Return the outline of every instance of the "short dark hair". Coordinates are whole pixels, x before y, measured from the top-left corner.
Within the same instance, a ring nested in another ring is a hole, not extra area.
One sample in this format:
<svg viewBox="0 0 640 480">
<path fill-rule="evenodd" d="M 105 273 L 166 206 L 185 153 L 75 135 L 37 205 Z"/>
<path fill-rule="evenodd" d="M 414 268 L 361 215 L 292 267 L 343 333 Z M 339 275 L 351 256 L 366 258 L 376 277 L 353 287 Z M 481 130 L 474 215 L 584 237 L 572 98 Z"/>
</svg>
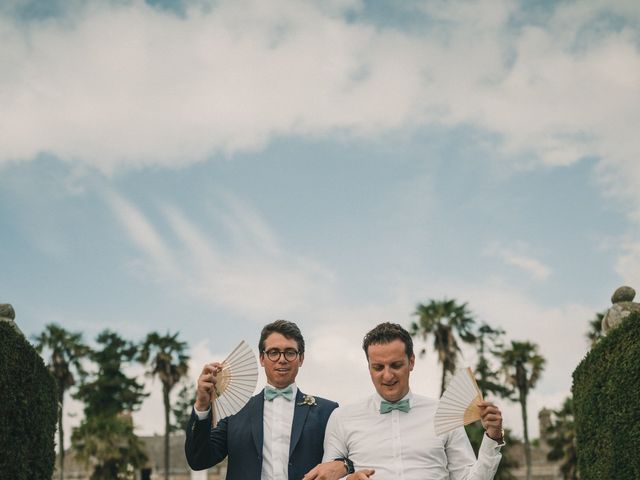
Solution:
<svg viewBox="0 0 640 480">
<path fill-rule="evenodd" d="M 406 355 L 410 358 L 414 354 L 413 347 L 413 342 L 410 333 L 400 325 L 388 322 L 379 324 L 366 334 L 363 341 L 363 348 L 368 360 L 368 347 L 373 344 L 386 344 L 398 339 L 404 343 Z"/>
<path fill-rule="evenodd" d="M 266 325 L 262 330 L 259 342 L 259 354 L 264 352 L 265 341 L 268 336 L 273 333 L 279 333 L 288 339 L 292 339 L 296 341 L 298 346 L 298 353 L 304 353 L 305 347 L 304 339 L 299 328 L 295 323 L 285 320 L 280 319 Z"/>
</svg>

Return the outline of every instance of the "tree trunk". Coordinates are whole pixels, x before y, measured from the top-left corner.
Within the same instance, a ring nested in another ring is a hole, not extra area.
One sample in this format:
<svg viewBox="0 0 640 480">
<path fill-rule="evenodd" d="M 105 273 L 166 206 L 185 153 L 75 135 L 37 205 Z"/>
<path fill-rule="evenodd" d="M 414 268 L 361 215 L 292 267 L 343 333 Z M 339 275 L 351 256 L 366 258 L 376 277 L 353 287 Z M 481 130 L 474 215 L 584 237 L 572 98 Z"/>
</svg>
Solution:
<svg viewBox="0 0 640 480">
<path fill-rule="evenodd" d="M 170 456 L 170 444 L 169 440 L 170 426 L 170 407 L 169 390 L 163 385 L 163 395 L 165 415 L 165 427 L 164 450 L 164 458 L 165 480 L 169 480 Z"/>
<path fill-rule="evenodd" d="M 441 381 L 441 385 L 440 396 L 444 393 L 445 387 L 446 369 L 444 363 L 443 364 Z"/>
<path fill-rule="evenodd" d="M 525 394 L 521 389 L 520 394 L 520 401 L 522 413 L 523 422 L 524 442 L 525 451 L 526 471 L 526 479 L 531 480 L 531 448 L 529 440 L 528 431 L 528 422 L 526 402 L 526 398 Z"/>
<path fill-rule="evenodd" d="M 63 419 L 63 402 L 64 390 L 59 391 L 59 398 L 58 421 L 59 443 L 60 456 L 59 460 L 60 480 L 64 480 L 64 460 L 65 456 L 64 445 Z"/>
</svg>

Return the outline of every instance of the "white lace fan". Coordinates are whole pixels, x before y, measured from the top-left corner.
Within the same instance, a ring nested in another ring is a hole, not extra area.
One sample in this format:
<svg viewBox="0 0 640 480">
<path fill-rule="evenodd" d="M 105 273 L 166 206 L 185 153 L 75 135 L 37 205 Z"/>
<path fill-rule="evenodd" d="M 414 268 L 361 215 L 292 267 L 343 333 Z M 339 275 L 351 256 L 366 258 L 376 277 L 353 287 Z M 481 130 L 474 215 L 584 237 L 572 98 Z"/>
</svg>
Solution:
<svg viewBox="0 0 640 480">
<path fill-rule="evenodd" d="M 483 400 L 482 395 L 478 387 L 471 369 L 467 367 L 456 372 L 439 401 L 434 420 L 434 425 L 437 436 L 461 426 L 466 425 L 480 419 L 480 411 L 477 403 Z"/>
<path fill-rule="evenodd" d="M 255 355 L 247 343 L 243 340 L 229 355 L 222 363 L 222 370 L 218 373 L 216 387 L 211 399 L 212 409 L 212 423 L 214 427 L 220 420 L 236 413 L 245 405 L 253 394 L 257 383 L 258 375 L 258 365 Z"/>
</svg>

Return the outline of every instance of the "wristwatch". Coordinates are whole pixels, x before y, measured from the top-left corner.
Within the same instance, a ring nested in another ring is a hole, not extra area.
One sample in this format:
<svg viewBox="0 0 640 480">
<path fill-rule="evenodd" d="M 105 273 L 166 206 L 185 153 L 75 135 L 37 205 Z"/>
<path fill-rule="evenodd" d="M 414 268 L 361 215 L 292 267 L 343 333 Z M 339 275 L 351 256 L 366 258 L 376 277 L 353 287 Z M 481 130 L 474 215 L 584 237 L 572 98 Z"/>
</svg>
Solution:
<svg viewBox="0 0 640 480">
<path fill-rule="evenodd" d="M 353 464 L 353 462 L 347 458 L 346 458 L 340 457 L 342 458 L 337 458 L 333 460 L 342 462 L 346 470 L 346 474 L 348 475 L 354 473 L 355 471 Z"/>
</svg>

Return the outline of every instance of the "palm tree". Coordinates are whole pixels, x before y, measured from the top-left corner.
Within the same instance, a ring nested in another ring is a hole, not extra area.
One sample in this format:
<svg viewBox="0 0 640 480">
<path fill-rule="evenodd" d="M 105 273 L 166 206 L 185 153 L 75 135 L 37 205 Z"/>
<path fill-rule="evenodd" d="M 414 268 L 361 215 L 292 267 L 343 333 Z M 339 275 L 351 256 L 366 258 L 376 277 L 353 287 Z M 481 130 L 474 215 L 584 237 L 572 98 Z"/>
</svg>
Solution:
<svg viewBox="0 0 640 480">
<path fill-rule="evenodd" d="M 476 335 L 476 340 L 478 359 L 475 370 L 478 385 L 482 393 L 484 399 L 489 392 L 502 398 L 510 398 L 510 390 L 500 382 L 500 371 L 493 368 L 487 354 L 491 354 L 493 357 L 500 356 L 503 345 L 500 339 L 505 332 L 501 329 L 495 329 L 486 323 L 482 323 L 478 329 Z"/>
<path fill-rule="evenodd" d="M 188 361 L 190 357 L 185 353 L 187 343 L 177 340 L 178 333 L 171 335 L 167 334 L 162 336 L 155 332 L 148 334 L 146 339 L 142 345 L 139 357 L 141 363 L 150 364 L 150 368 L 146 374 L 151 377 L 158 376 L 162 384 L 165 420 L 164 461 L 165 479 L 169 480 L 169 436 L 171 429 L 170 415 L 171 411 L 170 393 L 173 388 L 188 371 Z"/>
<path fill-rule="evenodd" d="M 595 318 L 589 321 L 589 330 L 586 335 L 586 336 L 590 343 L 590 347 L 593 348 L 598 341 L 603 337 L 602 326 L 602 321 L 605 315 L 606 311 L 603 313 L 597 313 Z"/>
<path fill-rule="evenodd" d="M 455 373 L 457 356 L 460 351 L 456 335 L 465 343 L 471 343 L 475 342 L 475 336 L 472 332 L 472 328 L 475 322 L 467 308 L 467 304 L 458 305 L 454 300 L 446 300 L 440 301 L 431 300 L 428 304 L 418 304 L 414 313 L 418 317 L 418 321 L 411 324 L 411 336 L 420 334 L 425 341 L 429 335 L 433 335 L 434 341 L 433 345 L 438 357 L 438 362 L 442 365 L 441 394 L 444 392 L 447 373 Z M 426 354 L 426 348 L 422 348 L 420 355 Z"/>
<path fill-rule="evenodd" d="M 87 354 L 89 349 L 83 342 L 81 333 L 72 333 L 55 324 L 48 324 L 40 335 L 33 337 L 36 350 L 41 354 L 46 348 L 50 353 L 48 367 L 56 381 L 59 407 L 58 416 L 58 430 L 60 455 L 59 459 L 60 479 L 64 479 L 64 460 L 65 456 L 63 422 L 64 393 L 76 383 L 74 372 L 82 377 L 85 373 L 80 360 Z"/>
<path fill-rule="evenodd" d="M 577 456 L 573 401 L 571 397 L 567 397 L 559 410 L 554 411 L 554 418 L 547 432 L 548 438 L 548 442 L 551 448 L 548 454 L 548 459 L 552 461 L 558 460 L 562 460 L 560 469 L 565 480 L 578 480 L 577 463 Z"/>
<path fill-rule="evenodd" d="M 529 441 L 527 419 L 527 398 L 530 390 L 534 388 L 541 375 L 544 368 L 545 360 L 537 351 L 537 345 L 529 342 L 511 341 L 511 348 L 501 352 L 502 362 L 502 366 L 507 382 L 518 395 L 518 400 L 521 406 L 523 425 L 527 480 L 531 480 L 531 446 Z"/>
</svg>

